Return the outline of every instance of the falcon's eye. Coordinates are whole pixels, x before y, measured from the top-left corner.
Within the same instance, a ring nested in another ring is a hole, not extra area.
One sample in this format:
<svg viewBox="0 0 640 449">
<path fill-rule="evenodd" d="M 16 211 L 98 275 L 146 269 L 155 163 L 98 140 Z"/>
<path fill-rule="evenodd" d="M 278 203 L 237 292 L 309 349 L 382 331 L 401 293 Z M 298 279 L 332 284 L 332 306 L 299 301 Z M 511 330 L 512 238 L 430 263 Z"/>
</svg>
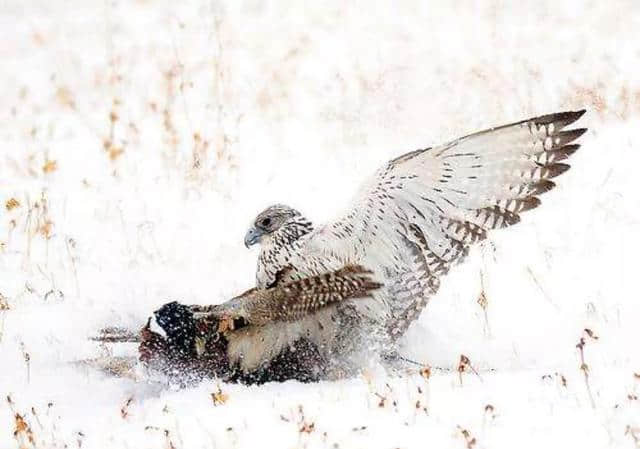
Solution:
<svg viewBox="0 0 640 449">
<path fill-rule="evenodd" d="M 248 324 L 247 320 L 243 317 L 238 317 L 233 319 L 233 330 L 235 330 L 248 326 Z"/>
<path fill-rule="evenodd" d="M 271 219 L 269 218 L 263 218 L 265 219 L 261 220 L 260 225 L 265 228 L 270 226 L 271 224 Z"/>
</svg>

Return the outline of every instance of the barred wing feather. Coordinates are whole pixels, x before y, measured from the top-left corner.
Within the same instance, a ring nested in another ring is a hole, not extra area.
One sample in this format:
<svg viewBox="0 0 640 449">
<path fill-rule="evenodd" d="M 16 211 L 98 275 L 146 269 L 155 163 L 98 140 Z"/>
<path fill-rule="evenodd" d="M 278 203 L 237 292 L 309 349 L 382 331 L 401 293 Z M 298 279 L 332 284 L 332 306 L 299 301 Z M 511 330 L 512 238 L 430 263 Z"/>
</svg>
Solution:
<svg viewBox="0 0 640 449">
<path fill-rule="evenodd" d="M 429 298 L 439 288 L 439 278 L 466 255 L 470 245 L 484 239 L 488 231 L 518 223 L 522 212 L 536 207 L 541 203 L 537 196 L 555 187 L 552 180 L 570 167 L 563 162 L 580 147 L 573 143 L 587 129 L 564 129 L 583 115 L 583 110 L 546 115 L 472 134 L 440 146 L 410 152 L 387 163 L 362 188 L 347 212 L 334 222 L 321 227 L 309 238 L 305 251 L 336 258 L 345 262 L 362 264 L 382 276 L 391 298 L 391 317 L 389 328 L 392 335 L 399 336 L 417 316 Z"/>
</svg>

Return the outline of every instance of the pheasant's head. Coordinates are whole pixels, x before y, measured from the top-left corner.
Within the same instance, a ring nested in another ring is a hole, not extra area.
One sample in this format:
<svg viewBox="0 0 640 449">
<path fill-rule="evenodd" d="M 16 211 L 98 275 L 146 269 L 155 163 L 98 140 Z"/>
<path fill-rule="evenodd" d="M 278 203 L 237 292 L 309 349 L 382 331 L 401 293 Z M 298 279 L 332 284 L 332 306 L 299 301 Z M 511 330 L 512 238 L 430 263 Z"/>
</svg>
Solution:
<svg viewBox="0 0 640 449">
<path fill-rule="evenodd" d="M 141 342 L 138 349 L 140 361 L 148 368 L 154 371 L 163 373 L 172 379 L 185 384 L 207 377 L 216 377 L 225 379 L 232 375 L 234 371 L 230 365 L 227 356 L 227 341 L 221 333 L 215 330 L 220 327 L 218 321 L 214 318 L 196 316 L 191 307 L 178 303 L 174 301 L 164 305 L 153 314 L 149 319 L 146 326 L 141 330 Z"/>
<path fill-rule="evenodd" d="M 269 207 L 258 215 L 246 235 L 244 241 L 247 248 L 258 243 L 262 244 L 269 242 L 277 241 L 281 244 L 287 244 L 292 242 L 307 234 L 313 230 L 312 223 L 299 212 L 289 206 L 278 204 Z"/>
</svg>

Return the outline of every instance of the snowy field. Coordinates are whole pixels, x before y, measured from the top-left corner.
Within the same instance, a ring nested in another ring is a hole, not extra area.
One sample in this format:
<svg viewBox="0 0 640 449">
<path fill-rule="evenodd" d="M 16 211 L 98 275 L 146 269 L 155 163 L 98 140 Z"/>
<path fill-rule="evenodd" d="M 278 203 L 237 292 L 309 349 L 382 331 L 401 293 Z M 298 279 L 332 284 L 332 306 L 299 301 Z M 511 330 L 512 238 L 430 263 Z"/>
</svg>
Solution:
<svg viewBox="0 0 640 449">
<path fill-rule="evenodd" d="M 640 300 L 637 259 L 640 252 L 639 122 L 640 112 L 640 5 L 637 1 L 409 2 L 392 6 L 367 2 L 299 6 L 303 2 L 215 1 L 172 2 L 168 1 L 4 1 L 0 3 L 0 304 L 0 449 L 17 448 L 471 448 L 640 448 Z M 406 355 L 431 367 L 430 376 L 419 372 L 395 378 L 380 372 L 340 382 L 271 384 L 248 387 L 210 381 L 182 391 L 107 376 L 73 363 L 108 351 L 86 339 L 103 325 L 139 326 L 153 309 L 172 299 L 201 304 L 220 302 L 253 284 L 256 253 L 243 247 L 243 235 L 256 213 L 273 202 L 289 203 L 319 222 L 332 218 L 366 177 L 389 158 L 484 128 L 550 112 L 583 108 L 589 111 L 577 125 L 590 127 L 569 171 L 520 225 L 498 233 L 446 278 L 443 287 L 402 342 Z M 463 354 L 475 370 L 457 371 Z"/>
</svg>

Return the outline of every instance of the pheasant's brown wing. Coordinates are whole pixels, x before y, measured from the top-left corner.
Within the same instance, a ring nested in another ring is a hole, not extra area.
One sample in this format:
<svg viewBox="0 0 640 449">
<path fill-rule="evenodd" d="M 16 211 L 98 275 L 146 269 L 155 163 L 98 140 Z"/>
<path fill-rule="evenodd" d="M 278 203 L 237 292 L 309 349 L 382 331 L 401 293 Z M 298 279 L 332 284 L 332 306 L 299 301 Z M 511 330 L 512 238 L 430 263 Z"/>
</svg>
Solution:
<svg viewBox="0 0 640 449">
<path fill-rule="evenodd" d="M 349 299 L 367 297 L 383 285 L 372 279 L 371 272 L 361 266 L 350 265 L 336 271 L 295 281 L 280 284 L 268 289 L 253 289 L 238 297 L 219 305 L 208 308 L 208 312 L 216 316 L 220 320 L 219 331 L 223 332 L 236 329 L 250 325 L 255 326 L 260 326 L 277 321 L 293 322 L 332 304 Z"/>
</svg>

